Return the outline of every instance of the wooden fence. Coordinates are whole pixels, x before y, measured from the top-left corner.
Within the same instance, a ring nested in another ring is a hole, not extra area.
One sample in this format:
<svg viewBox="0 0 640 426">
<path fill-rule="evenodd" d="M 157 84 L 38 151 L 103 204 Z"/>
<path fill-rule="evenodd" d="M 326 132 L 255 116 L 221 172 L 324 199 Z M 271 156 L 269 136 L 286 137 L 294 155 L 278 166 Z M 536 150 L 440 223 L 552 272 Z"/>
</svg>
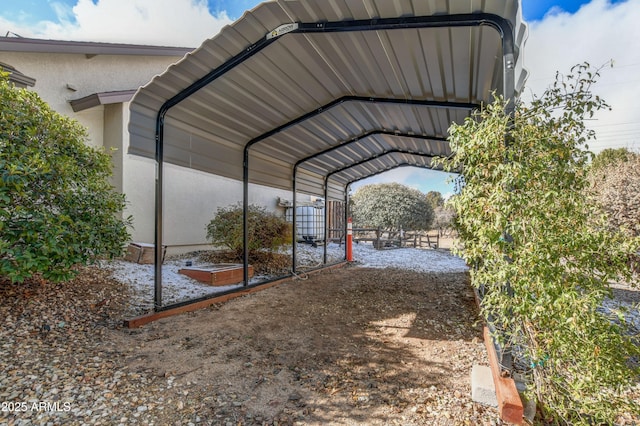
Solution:
<svg viewBox="0 0 640 426">
<path fill-rule="evenodd" d="M 381 228 L 353 228 L 353 240 L 356 244 L 360 242 L 372 242 L 373 246 L 377 249 L 399 248 L 404 247 L 437 249 L 439 246 L 440 238 L 438 230 L 428 232 L 418 231 L 405 231 L 401 233 L 382 230 Z M 344 230 L 335 228 L 330 230 L 329 235 L 335 236 L 329 240 L 342 244 L 344 241 Z"/>
</svg>

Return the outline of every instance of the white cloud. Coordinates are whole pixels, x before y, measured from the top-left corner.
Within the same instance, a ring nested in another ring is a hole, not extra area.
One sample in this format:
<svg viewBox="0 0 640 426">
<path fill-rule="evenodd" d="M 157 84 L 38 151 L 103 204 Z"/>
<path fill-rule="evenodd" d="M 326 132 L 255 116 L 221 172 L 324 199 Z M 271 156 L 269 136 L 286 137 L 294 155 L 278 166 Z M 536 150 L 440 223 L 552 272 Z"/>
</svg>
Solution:
<svg viewBox="0 0 640 426">
<path fill-rule="evenodd" d="M 388 171 L 357 182 L 352 185 L 352 189 L 355 190 L 360 187 L 365 185 L 378 183 L 395 182 L 413 187 L 415 186 L 410 183 L 415 176 L 421 169 L 417 169 L 413 167 L 398 167 Z"/>
<path fill-rule="evenodd" d="M 567 73 L 573 65 L 586 61 L 597 67 L 612 59 L 616 66 L 602 70 L 602 78 L 594 90 L 613 106 L 613 112 L 601 112 L 592 126 L 598 133 L 598 142 L 591 147 L 597 150 L 607 147 L 634 147 L 640 150 L 640 105 L 640 49 L 637 44 L 640 39 L 640 0 L 630 0 L 612 5 L 609 0 L 594 0 L 572 15 L 559 8 L 553 8 L 542 20 L 531 23 L 524 55 L 525 65 L 531 73 L 526 89 L 539 94 L 554 80 L 556 71 Z M 22 24 L 22 20 L 11 22 L 0 18 L 0 36 L 9 31 L 27 37 L 56 39 L 196 47 L 219 32 L 223 26 L 232 22 L 223 11 L 218 17 L 210 14 L 206 0 L 99 0 L 96 5 L 92 0 L 78 0 L 72 9 L 61 2 L 50 2 L 58 17 L 56 21 L 42 21 L 35 25 Z M 400 181 L 408 180 L 409 169 L 399 169 L 394 176 Z"/>
<path fill-rule="evenodd" d="M 546 12 L 545 17 L 549 17 L 549 16 L 561 14 L 566 12 L 562 7 L 558 6 L 553 6 Z"/>
<path fill-rule="evenodd" d="M 600 81 L 594 88 L 594 92 L 602 97 L 613 107 L 613 111 L 601 112 L 596 116 L 597 120 L 589 125 L 598 133 L 598 141 L 590 146 L 595 151 L 608 147 L 629 147 L 638 149 L 640 145 L 640 107 L 637 101 L 640 97 L 640 49 L 637 44 L 640 39 L 640 1 L 631 0 L 613 5 L 607 0 L 593 0 L 573 15 L 556 9 L 542 20 L 531 23 L 524 53 L 525 65 L 531 74 L 526 87 L 538 95 L 554 81 L 556 71 L 567 74 L 572 66 L 586 61 L 596 68 L 612 60 L 615 67 L 602 69 Z M 525 100 L 530 97 L 525 93 Z"/>
<path fill-rule="evenodd" d="M 453 184 L 449 182 L 449 174 L 442 172 L 422 168 L 410 167 L 398 167 L 391 170 L 357 182 L 353 184 L 351 188 L 354 192 L 359 188 L 365 185 L 372 184 L 392 182 L 396 182 L 418 190 L 425 193 L 432 191 L 437 191 L 443 193 L 453 192 Z"/>
<path fill-rule="evenodd" d="M 48 39 L 91 41 L 193 47 L 199 46 L 204 40 L 212 37 L 219 32 L 222 27 L 232 22 L 225 13 L 215 16 L 211 15 L 208 9 L 206 0 L 101 0 L 94 4 L 92 0 L 79 0 L 72 9 L 58 3 L 53 4 L 58 17 L 58 22 L 44 21 L 29 26 L 0 19 L 0 30 L 13 32 L 25 37 Z"/>
</svg>

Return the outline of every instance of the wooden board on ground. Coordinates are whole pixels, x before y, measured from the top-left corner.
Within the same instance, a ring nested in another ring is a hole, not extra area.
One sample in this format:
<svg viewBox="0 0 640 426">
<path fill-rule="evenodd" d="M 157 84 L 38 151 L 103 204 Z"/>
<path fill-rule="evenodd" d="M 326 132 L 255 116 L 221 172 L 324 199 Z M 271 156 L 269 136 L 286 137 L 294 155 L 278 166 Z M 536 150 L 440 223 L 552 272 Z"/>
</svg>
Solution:
<svg viewBox="0 0 640 426">
<path fill-rule="evenodd" d="M 155 245 L 149 243 L 131 242 L 127 248 L 127 252 L 125 256 L 125 260 L 135 263 L 142 264 L 153 264 L 155 259 Z M 163 246 L 163 252 L 162 256 L 163 262 L 166 254 L 167 246 Z"/>
</svg>

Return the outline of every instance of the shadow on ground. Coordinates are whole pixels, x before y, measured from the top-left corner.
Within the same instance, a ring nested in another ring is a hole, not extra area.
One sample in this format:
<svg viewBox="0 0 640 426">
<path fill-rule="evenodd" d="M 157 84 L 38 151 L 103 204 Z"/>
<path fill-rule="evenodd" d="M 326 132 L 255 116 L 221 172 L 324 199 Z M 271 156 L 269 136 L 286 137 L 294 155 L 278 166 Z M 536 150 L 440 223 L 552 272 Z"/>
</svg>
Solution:
<svg viewBox="0 0 640 426">
<path fill-rule="evenodd" d="M 201 420 L 215 424 L 393 424 L 446 424 L 478 421 L 482 415 L 496 416 L 470 401 L 469 376 L 472 364 L 485 362 L 473 293 L 466 273 L 422 273 L 393 269 L 370 269 L 351 267 L 311 276 L 308 280 L 291 282 L 202 311 L 166 319 L 119 335 L 120 347 L 131 348 L 126 355 L 129 368 L 181 383 L 198 402 L 180 404 L 180 408 L 190 406 Z"/>
</svg>

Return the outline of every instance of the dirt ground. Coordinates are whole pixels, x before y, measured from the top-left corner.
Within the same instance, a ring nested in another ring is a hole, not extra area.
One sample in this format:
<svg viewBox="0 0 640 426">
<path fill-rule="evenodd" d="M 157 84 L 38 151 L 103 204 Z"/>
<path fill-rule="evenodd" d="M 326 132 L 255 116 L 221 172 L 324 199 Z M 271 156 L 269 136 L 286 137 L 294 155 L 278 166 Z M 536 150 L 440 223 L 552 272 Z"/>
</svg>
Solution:
<svg viewBox="0 0 640 426">
<path fill-rule="evenodd" d="M 198 312 L 165 319 L 139 329 L 112 334 L 119 348 L 123 348 L 129 368 L 172 379 L 188 388 L 200 421 L 215 424 L 292 424 L 321 425 L 330 424 L 355 425 L 494 424 L 498 422 L 496 411 L 471 403 L 469 374 L 473 364 L 486 362 L 474 299 L 466 274 L 424 274 L 398 270 L 377 270 L 352 267 L 314 275 L 307 280 L 292 282 Z"/>
<path fill-rule="evenodd" d="M 475 301 L 467 273 L 422 273 L 396 269 L 370 269 L 352 265 L 289 282 L 206 309 L 153 322 L 138 329 L 123 328 L 123 320 L 132 317 L 131 287 L 112 278 L 110 270 L 94 267 L 82 268 L 77 278 L 67 283 L 43 283 L 37 280 L 15 285 L 0 280 L 0 425 L 224 425 L 502 425 L 496 410 L 470 401 L 470 373 L 473 365 L 487 363 Z M 637 304 L 639 292 L 615 287 L 614 294 L 619 301 Z"/>
<path fill-rule="evenodd" d="M 0 285 L 0 372 L 1 425 L 53 424 L 158 425 L 499 425 L 497 410 L 472 403 L 470 396 L 470 372 L 473 364 L 486 364 L 475 302 L 466 273 L 420 273 L 394 269 L 370 269 L 352 266 L 320 273 L 192 313 L 171 317 L 132 330 L 121 327 L 127 307 L 127 287 L 111 279 L 105 270 L 86 268 L 72 283 Z"/>
</svg>

